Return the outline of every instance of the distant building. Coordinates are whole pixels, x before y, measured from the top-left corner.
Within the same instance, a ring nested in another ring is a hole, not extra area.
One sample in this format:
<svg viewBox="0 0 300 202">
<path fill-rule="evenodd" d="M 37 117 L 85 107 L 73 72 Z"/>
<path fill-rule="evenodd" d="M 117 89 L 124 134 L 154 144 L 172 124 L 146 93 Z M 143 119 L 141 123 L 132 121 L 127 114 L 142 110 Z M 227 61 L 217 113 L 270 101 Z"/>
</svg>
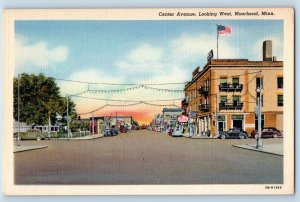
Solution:
<svg viewBox="0 0 300 202">
<path fill-rule="evenodd" d="M 112 128 L 110 127 L 115 126 L 121 124 L 125 124 L 131 128 L 133 121 L 132 116 L 99 116 L 95 117 L 90 117 L 90 132 L 95 134 L 99 134 L 103 133 L 106 127 Z M 93 121 L 94 119 L 94 123 Z"/>
<path fill-rule="evenodd" d="M 170 122 L 175 120 L 176 121 L 178 117 L 179 116 L 181 115 L 183 110 L 181 109 L 183 108 L 164 108 L 162 112 L 163 112 L 162 117 L 163 115 L 163 122 L 169 124 L 170 124 Z"/>
<path fill-rule="evenodd" d="M 196 112 L 196 116 L 191 118 L 191 122 L 196 123 L 196 129 L 198 134 L 204 134 L 209 130 L 214 136 L 216 133 L 216 125 L 218 125 L 218 131 L 224 131 L 234 127 L 241 128 L 249 133 L 253 130 L 258 128 L 258 123 L 255 111 L 257 100 L 257 95 L 256 90 L 260 83 L 260 76 L 262 87 L 262 127 L 274 127 L 283 131 L 283 61 L 276 61 L 276 57 L 272 57 L 272 45 L 271 40 L 263 43 L 263 61 L 250 61 L 247 59 L 210 59 L 201 71 L 194 72 L 192 80 L 185 86 L 185 94 L 186 98 L 182 101 L 182 108 L 188 112 Z M 218 114 L 218 120 L 215 120 L 216 114 Z"/>
</svg>

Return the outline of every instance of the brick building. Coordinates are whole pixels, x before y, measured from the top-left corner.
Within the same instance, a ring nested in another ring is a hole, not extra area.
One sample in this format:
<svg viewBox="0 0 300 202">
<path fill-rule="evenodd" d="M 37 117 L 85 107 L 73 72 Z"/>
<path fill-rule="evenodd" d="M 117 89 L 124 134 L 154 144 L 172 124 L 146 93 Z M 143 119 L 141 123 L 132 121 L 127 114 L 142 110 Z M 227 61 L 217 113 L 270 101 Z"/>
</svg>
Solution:
<svg viewBox="0 0 300 202">
<path fill-rule="evenodd" d="M 192 122 L 196 123 L 196 133 L 204 135 L 206 131 L 210 131 L 212 135 L 216 135 L 216 123 L 220 132 L 233 127 L 241 128 L 249 133 L 258 127 L 257 117 L 255 113 L 257 98 L 256 90 L 260 83 L 260 76 L 262 83 L 262 127 L 275 127 L 280 130 L 283 130 L 283 61 L 276 61 L 276 57 L 272 57 L 272 45 L 271 41 L 265 41 L 263 45 L 263 61 L 250 61 L 246 59 L 213 59 L 209 60 L 202 70 L 198 67 L 194 70 L 192 79 L 185 87 L 185 98 L 182 102 L 182 106 L 186 108 L 187 112 L 196 112 L 194 117 L 190 117 Z M 217 113 L 218 121 L 214 120 Z"/>
</svg>

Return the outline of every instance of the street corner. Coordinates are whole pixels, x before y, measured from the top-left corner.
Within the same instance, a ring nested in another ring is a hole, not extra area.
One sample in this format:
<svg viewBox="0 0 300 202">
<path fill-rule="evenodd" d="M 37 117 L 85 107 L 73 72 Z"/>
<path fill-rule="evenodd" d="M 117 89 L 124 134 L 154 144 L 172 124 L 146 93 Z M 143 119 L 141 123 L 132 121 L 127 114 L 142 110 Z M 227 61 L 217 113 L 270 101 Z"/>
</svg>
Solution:
<svg viewBox="0 0 300 202">
<path fill-rule="evenodd" d="M 250 150 L 260 152 L 276 155 L 283 156 L 283 145 L 281 144 L 273 144 L 263 145 L 263 147 L 261 148 L 257 148 L 257 146 L 253 144 L 252 145 L 246 144 L 242 145 L 231 145 L 238 148 Z"/>
<path fill-rule="evenodd" d="M 15 153 L 29 151 L 33 150 L 44 149 L 48 147 L 49 146 L 42 145 L 38 146 L 40 145 L 36 145 L 34 146 L 14 146 L 14 150 L 13 152 Z"/>
</svg>

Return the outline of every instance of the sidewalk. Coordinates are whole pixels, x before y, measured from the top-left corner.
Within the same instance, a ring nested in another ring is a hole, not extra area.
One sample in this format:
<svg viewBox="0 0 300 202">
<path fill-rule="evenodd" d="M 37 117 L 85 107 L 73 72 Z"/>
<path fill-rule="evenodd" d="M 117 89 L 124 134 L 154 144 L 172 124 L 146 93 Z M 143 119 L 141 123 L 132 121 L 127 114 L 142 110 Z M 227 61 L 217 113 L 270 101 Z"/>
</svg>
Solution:
<svg viewBox="0 0 300 202">
<path fill-rule="evenodd" d="M 66 138 L 59 138 L 59 140 L 89 140 L 96 139 L 104 137 L 104 135 L 102 134 L 96 134 L 94 135 L 89 135 L 81 137 L 69 138 L 70 139 Z"/>
<path fill-rule="evenodd" d="M 244 149 L 251 150 L 259 152 L 267 153 L 275 155 L 283 156 L 283 145 L 281 144 L 267 144 L 262 146 L 264 147 L 262 149 L 258 149 L 257 150 L 256 145 L 233 145 L 233 147 L 241 148 Z"/>
<path fill-rule="evenodd" d="M 47 146 L 14 146 L 14 151 L 13 151 L 14 153 L 27 151 L 41 149 L 49 147 Z"/>
<path fill-rule="evenodd" d="M 201 135 L 197 134 L 199 135 L 194 135 L 190 137 L 189 134 L 184 134 L 183 137 L 195 139 L 217 139 L 213 137 L 203 136 L 205 135 Z"/>
</svg>

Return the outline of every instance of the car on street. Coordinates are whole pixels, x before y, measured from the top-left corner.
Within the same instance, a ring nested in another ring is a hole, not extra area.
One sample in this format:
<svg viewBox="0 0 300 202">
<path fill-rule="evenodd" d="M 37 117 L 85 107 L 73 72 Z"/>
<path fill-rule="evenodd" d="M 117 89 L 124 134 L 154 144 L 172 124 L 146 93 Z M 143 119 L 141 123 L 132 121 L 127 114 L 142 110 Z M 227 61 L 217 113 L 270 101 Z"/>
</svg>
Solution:
<svg viewBox="0 0 300 202">
<path fill-rule="evenodd" d="M 48 134 L 41 131 L 37 129 L 33 129 L 33 130 L 25 132 L 20 132 L 19 138 L 22 140 L 36 140 L 38 141 L 46 139 L 51 139 L 48 136 Z M 15 137 L 18 138 L 18 134 L 16 132 Z"/>
<path fill-rule="evenodd" d="M 162 132 L 163 130 L 163 126 L 161 125 L 159 125 L 155 128 L 156 132 Z"/>
<path fill-rule="evenodd" d="M 183 135 L 183 128 L 185 128 L 181 125 L 176 124 L 173 129 L 171 135 L 174 137 L 182 137 Z"/>
<path fill-rule="evenodd" d="M 120 128 L 120 132 L 123 133 L 127 133 L 127 127 L 125 125 L 121 125 Z"/>
<path fill-rule="evenodd" d="M 283 133 L 277 129 L 273 127 L 267 127 L 263 129 L 262 128 L 262 132 L 261 134 L 262 138 L 278 138 L 283 137 Z M 251 136 L 252 138 L 256 138 L 257 140 L 258 136 L 258 132 L 259 131 L 255 130 L 251 132 Z"/>
<path fill-rule="evenodd" d="M 115 136 L 119 134 L 118 130 L 117 130 L 113 128 L 111 129 L 106 129 L 104 133 L 105 138 L 106 137 Z"/>
<path fill-rule="evenodd" d="M 171 136 L 173 131 L 173 127 L 168 127 L 166 131 L 167 134 Z"/>
<path fill-rule="evenodd" d="M 244 139 L 248 138 L 248 136 L 247 132 L 239 128 L 232 128 L 227 131 L 220 131 L 218 137 L 216 138 L 223 139 Z"/>
</svg>

